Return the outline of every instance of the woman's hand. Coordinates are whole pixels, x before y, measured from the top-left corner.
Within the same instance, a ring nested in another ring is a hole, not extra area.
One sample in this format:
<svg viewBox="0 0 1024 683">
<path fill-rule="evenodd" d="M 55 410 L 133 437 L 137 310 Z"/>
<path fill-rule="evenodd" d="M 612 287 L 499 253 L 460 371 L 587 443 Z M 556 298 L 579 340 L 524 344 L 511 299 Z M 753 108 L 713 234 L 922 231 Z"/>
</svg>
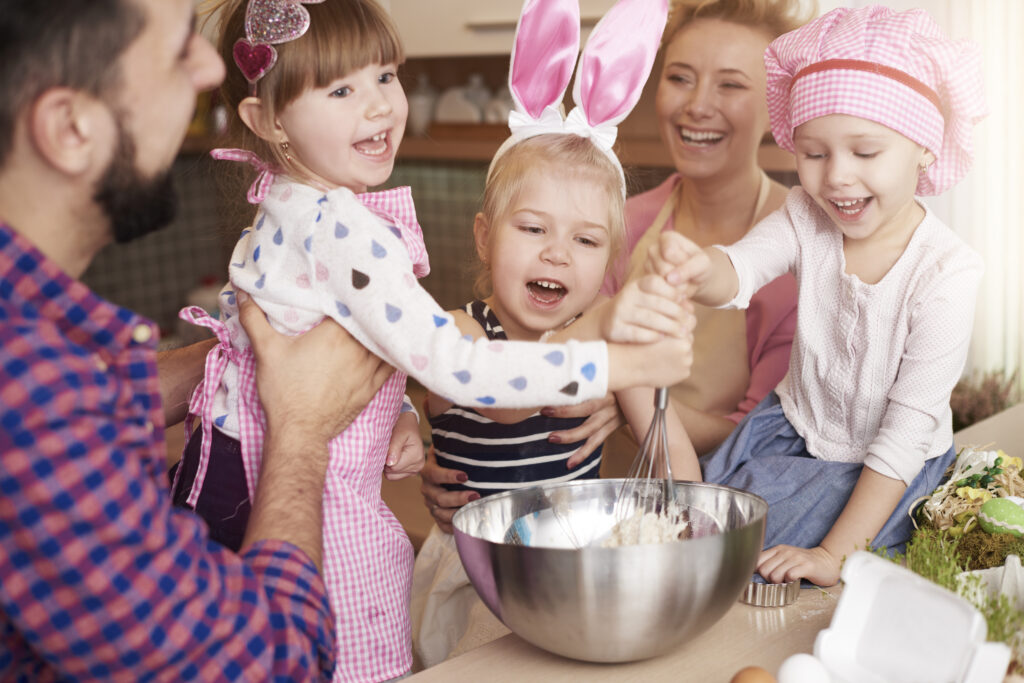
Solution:
<svg viewBox="0 0 1024 683">
<path fill-rule="evenodd" d="M 609 394 L 603 398 L 590 400 L 574 406 L 546 407 L 541 411 L 545 416 L 563 418 L 587 417 L 586 421 L 576 428 L 552 432 L 547 440 L 554 443 L 574 443 L 580 441 L 585 441 L 567 462 L 567 468 L 572 469 L 582 462 L 597 448 L 620 426 L 624 423 L 624 418 L 613 395 Z"/>
<path fill-rule="evenodd" d="M 397 481 L 408 477 L 420 471 L 424 464 L 424 451 L 422 439 L 420 435 L 418 421 L 414 412 L 405 412 L 400 414 L 393 429 L 384 470 L 384 477 L 390 481 Z"/>
<path fill-rule="evenodd" d="M 785 545 L 778 545 L 763 551 L 759 556 L 757 572 L 770 583 L 784 583 L 804 578 L 819 586 L 826 587 L 832 586 L 839 582 L 841 565 L 839 558 L 835 558 L 824 548 L 820 546 L 808 549 Z"/>
<path fill-rule="evenodd" d="M 450 491 L 444 488 L 442 484 L 458 484 L 467 481 L 468 475 L 461 471 L 442 467 L 436 463 L 432 446 L 427 455 L 426 460 L 420 474 L 422 480 L 421 491 L 424 498 L 424 502 L 441 531 L 451 534 L 453 530 L 451 522 L 456 510 L 467 503 L 481 498 L 476 491 Z"/>
</svg>

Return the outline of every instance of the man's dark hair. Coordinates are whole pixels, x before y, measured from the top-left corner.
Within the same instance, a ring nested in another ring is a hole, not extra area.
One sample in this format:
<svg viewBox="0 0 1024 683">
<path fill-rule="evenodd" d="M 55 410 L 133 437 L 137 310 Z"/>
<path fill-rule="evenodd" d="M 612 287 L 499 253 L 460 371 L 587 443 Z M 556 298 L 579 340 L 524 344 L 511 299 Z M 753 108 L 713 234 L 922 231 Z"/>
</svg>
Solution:
<svg viewBox="0 0 1024 683">
<path fill-rule="evenodd" d="M 119 82 L 120 74 L 116 67 L 117 59 L 142 30 L 146 19 L 144 10 L 131 0 L 0 0 L 0 168 L 5 163 L 13 142 L 14 125 L 21 111 L 49 88 L 62 86 L 84 91 L 97 96 L 105 96 Z"/>
</svg>

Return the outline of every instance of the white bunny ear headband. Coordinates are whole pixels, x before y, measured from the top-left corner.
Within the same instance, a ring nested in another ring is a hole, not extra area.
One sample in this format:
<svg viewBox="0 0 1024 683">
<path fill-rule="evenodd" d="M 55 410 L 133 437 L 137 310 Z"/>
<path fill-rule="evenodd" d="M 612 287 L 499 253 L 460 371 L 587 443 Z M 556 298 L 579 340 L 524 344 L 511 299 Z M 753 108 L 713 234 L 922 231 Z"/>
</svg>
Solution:
<svg viewBox="0 0 1024 683">
<path fill-rule="evenodd" d="M 617 126 L 636 105 L 655 59 L 668 14 L 668 0 L 619 0 L 595 26 L 579 59 L 573 91 L 574 107 L 563 120 L 560 107 L 575 66 L 580 40 L 580 16 L 578 0 L 525 0 L 518 24 L 511 57 L 509 86 L 515 106 L 509 117 L 510 136 L 497 151 L 488 173 L 489 179 L 496 160 L 513 145 L 533 136 L 550 133 L 568 133 L 588 138 L 610 158 L 619 172 L 625 194 L 625 184 L 621 165 L 612 148 L 617 138 Z"/>
</svg>

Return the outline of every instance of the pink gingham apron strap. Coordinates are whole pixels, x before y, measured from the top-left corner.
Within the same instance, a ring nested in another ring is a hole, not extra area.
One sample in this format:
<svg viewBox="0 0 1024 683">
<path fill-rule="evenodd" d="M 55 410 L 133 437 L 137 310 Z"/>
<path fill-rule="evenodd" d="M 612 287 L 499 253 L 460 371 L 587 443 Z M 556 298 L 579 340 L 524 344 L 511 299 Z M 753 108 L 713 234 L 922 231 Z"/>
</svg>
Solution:
<svg viewBox="0 0 1024 683">
<path fill-rule="evenodd" d="M 181 310 L 178 315 L 182 320 L 210 329 L 217 337 L 219 343 L 210 350 L 205 360 L 204 378 L 196 388 L 191 397 L 185 423 L 186 433 L 191 436 L 195 417 L 201 417 L 202 438 L 199 464 L 195 478 L 186 502 L 194 508 L 197 503 L 205 478 L 209 462 L 212 437 L 214 397 L 220 385 L 224 373 L 232 357 L 236 355 L 232 349 L 228 330 L 222 322 L 212 317 L 203 309 L 197 306 L 190 306 Z M 182 468 L 178 468 L 173 486 L 177 486 Z"/>
<path fill-rule="evenodd" d="M 265 417 L 259 398 L 255 380 L 255 357 L 251 349 L 247 349 L 237 357 L 238 375 L 237 397 L 238 405 L 239 440 L 250 500 L 254 499 L 258 475 L 262 457 L 262 450 L 266 425 Z"/>
<path fill-rule="evenodd" d="M 399 231 L 413 264 L 414 275 L 421 278 L 429 274 L 429 261 L 423 237 L 422 229 L 417 219 L 410 186 L 401 186 L 386 190 L 355 195 L 363 205 L 394 223 Z"/>
</svg>

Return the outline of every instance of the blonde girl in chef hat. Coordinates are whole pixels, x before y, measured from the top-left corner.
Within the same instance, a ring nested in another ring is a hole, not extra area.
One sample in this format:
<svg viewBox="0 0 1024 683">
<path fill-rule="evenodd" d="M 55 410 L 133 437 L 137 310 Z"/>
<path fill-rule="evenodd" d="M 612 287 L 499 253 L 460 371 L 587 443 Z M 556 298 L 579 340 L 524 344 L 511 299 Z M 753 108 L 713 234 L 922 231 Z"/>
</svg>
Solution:
<svg viewBox="0 0 1024 683">
<path fill-rule="evenodd" d="M 793 272 L 799 284 L 798 321 L 787 375 L 703 464 L 705 480 L 751 490 L 769 501 L 765 546 L 756 571 L 770 583 L 804 579 L 826 586 L 837 583 L 842 558 L 867 545 L 898 550 L 912 534 L 911 502 L 934 489 L 954 456 L 949 396 L 965 364 L 982 264 L 979 256 L 914 196 L 939 194 L 963 177 L 972 162 L 971 127 L 984 116 L 979 53 L 975 45 L 947 39 L 924 10 L 898 12 L 876 6 L 837 9 L 771 43 L 765 54 L 772 131 L 779 145 L 795 154 L 801 186 L 791 190 L 784 205 L 732 246 L 701 249 L 674 231 L 663 235 L 653 267 L 686 287 L 699 304 L 744 309 L 754 291 L 784 272 Z"/>
<path fill-rule="evenodd" d="M 452 313 L 461 330 L 474 338 L 536 340 L 579 317 L 588 318 L 612 258 L 623 241 L 625 185 L 622 167 L 613 150 L 617 124 L 634 108 L 655 57 L 667 13 L 665 0 L 623 0 L 616 4 L 595 28 L 579 60 L 573 94 L 576 105 L 565 118 L 559 109 L 578 54 L 580 18 L 577 0 L 527 1 L 520 19 L 511 60 L 509 85 L 518 109 L 509 117 L 512 134 L 495 154 L 486 181 L 482 211 L 475 217 L 474 234 L 482 269 L 476 285 L 480 298 Z M 584 443 L 551 443 L 549 434 L 578 427 L 586 418 L 548 417 L 535 407 L 517 411 L 495 411 L 461 405 L 431 392 L 426 405 L 437 463 L 460 472 L 466 479 L 449 487 L 473 499 L 510 490 L 600 476 L 601 448 L 579 454 Z M 434 527 L 417 556 L 413 580 L 412 617 L 414 650 L 426 667 L 508 632 L 477 597 L 460 562 L 453 536 Z M 700 479 L 696 456 L 678 420 L 673 468 L 680 479 Z M 642 438 L 648 428 L 653 407 L 653 390 L 646 391 L 648 412 L 643 421 L 630 423 Z"/>
<path fill-rule="evenodd" d="M 409 187 L 367 192 L 389 180 L 409 109 L 396 73 L 403 51 L 389 14 L 374 0 L 231 0 L 223 7 L 220 48 L 230 67 L 223 89 L 242 148 L 214 150 L 215 158 L 245 162 L 259 171 L 247 197 L 254 206 L 252 223 L 242 229 L 230 261 L 228 286 L 221 292 L 219 320 L 193 307 L 184 316 L 215 331 L 220 342 L 208 355 L 203 383 L 193 395 L 189 412 L 201 419 L 201 427 L 191 436 L 175 486 L 175 503 L 195 508 L 215 531 L 235 530 L 240 544 L 257 475 L 265 424 L 253 375 L 255 358 L 237 318 L 236 295 L 240 290 L 255 300 L 278 330 L 299 335 L 330 315 L 364 345 L 397 369 L 362 413 L 331 443 L 324 493 L 323 577 L 337 632 L 337 680 L 386 680 L 407 674 L 412 664 L 408 606 L 414 551 L 401 525 L 381 498 L 381 479 L 395 452 L 393 434 L 401 421 L 412 424 L 399 450 L 414 455 L 412 471 L 422 463 L 422 441 L 403 395 L 408 374 L 431 390 L 468 406 L 514 408 L 539 404 L 566 405 L 604 396 L 610 390 L 657 381 L 663 373 L 682 380 L 688 371 L 689 332 L 685 309 L 670 298 L 676 291 L 662 282 L 664 296 L 650 295 L 651 306 L 630 308 L 628 320 L 610 305 L 565 333 L 580 339 L 652 342 L 645 345 L 583 341 L 549 344 L 468 340 L 417 280 L 428 272 L 428 260 Z"/>
</svg>

